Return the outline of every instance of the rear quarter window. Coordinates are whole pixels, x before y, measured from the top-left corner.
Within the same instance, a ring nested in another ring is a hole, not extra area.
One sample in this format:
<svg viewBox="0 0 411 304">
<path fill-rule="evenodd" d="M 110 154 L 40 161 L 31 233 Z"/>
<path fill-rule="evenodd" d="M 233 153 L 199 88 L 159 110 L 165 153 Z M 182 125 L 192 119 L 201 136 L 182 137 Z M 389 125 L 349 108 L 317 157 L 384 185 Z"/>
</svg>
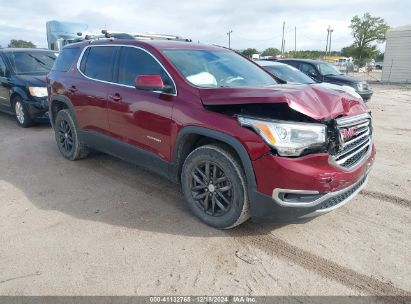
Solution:
<svg viewBox="0 0 411 304">
<path fill-rule="evenodd" d="M 87 49 L 84 53 L 80 65 L 80 71 L 85 75 L 90 78 L 98 80 L 108 81 L 112 81 L 112 69 L 115 52 L 117 48 L 112 46 L 92 46 Z"/>
<path fill-rule="evenodd" d="M 52 70 L 57 71 L 66 72 L 69 70 L 73 63 L 79 51 L 79 48 L 64 48 L 59 55 L 56 60 L 52 69 Z"/>
</svg>

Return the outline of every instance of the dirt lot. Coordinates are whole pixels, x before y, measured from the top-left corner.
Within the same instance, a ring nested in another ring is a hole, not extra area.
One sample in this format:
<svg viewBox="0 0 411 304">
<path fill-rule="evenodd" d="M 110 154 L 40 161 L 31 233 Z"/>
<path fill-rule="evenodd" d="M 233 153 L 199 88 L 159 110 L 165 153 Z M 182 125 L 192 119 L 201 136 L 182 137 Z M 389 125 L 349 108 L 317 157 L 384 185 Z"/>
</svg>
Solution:
<svg viewBox="0 0 411 304">
<path fill-rule="evenodd" d="M 196 220 L 185 207 L 179 188 L 166 180 L 106 155 L 99 155 L 77 162 L 66 161 L 58 152 L 51 128 L 45 125 L 27 129 L 18 128 L 12 117 L 0 114 L 0 295 L 279 295 L 411 295 L 411 87 L 401 87 L 374 85 L 375 94 L 369 105 L 373 111 L 378 155 L 368 186 L 358 197 L 340 209 L 304 224 L 261 224 L 249 223 L 232 231 L 219 231 L 208 227 Z"/>
</svg>

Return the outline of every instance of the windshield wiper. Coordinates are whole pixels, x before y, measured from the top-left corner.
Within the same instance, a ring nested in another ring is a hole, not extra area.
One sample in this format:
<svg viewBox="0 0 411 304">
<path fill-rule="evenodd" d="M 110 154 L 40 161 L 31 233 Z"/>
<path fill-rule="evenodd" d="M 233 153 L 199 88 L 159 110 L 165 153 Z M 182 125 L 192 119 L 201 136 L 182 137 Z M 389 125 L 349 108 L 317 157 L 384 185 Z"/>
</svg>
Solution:
<svg viewBox="0 0 411 304">
<path fill-rule="evenodd" d="M 45 66 L 46 66 L 48 65 L 36 57 L 30 54 L 27 55 L 30 57 L 31 57 L 39 63 Z"/>
</svg>

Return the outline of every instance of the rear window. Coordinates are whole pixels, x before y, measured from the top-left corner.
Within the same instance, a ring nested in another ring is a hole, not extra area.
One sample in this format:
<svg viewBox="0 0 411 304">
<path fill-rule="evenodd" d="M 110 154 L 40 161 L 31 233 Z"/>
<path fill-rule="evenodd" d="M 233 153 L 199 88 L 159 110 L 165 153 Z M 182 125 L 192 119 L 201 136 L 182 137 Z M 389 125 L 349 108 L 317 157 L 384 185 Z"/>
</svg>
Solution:
<svg viewBox="0 0 411 304">
<path fill-rule="evenodd" d="M 66 48 L 61 51 L 61 52 L 57 58 L 57 59 L 52 69 L 52 70 L 64 72 L 68 71 L 72 65 L 75 58 L 79 51 L 79 48 Z"/>
<path fill-rule="evenodd" d="M 115 52 L 117 47 L 109 46 L 96 46 L 92 47 L 89 47 L 84 54 L 80 65 L 80 69 L 82 73 L 88 77 L 98 80 L 108 81 L 112 80 L 112 64 Z"/>
</svg>

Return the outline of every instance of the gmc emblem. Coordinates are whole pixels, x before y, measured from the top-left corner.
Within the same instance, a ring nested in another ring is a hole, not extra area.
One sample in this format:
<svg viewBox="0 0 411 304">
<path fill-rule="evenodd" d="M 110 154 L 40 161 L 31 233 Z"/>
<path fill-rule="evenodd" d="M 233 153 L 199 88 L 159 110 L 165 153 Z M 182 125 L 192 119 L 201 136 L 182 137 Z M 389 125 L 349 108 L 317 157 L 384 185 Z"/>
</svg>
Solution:
<svg viewBox="0 0 411 304">
<path fill-rule="evenodd" d="M 357 135 L 357 128 L 355 127 L 351 127 L 346 129 L 340 130 L 340 133 L 343 140 L 348 139 L 346 138 L 350 138 L 356 135 Z"/>
</svg>

